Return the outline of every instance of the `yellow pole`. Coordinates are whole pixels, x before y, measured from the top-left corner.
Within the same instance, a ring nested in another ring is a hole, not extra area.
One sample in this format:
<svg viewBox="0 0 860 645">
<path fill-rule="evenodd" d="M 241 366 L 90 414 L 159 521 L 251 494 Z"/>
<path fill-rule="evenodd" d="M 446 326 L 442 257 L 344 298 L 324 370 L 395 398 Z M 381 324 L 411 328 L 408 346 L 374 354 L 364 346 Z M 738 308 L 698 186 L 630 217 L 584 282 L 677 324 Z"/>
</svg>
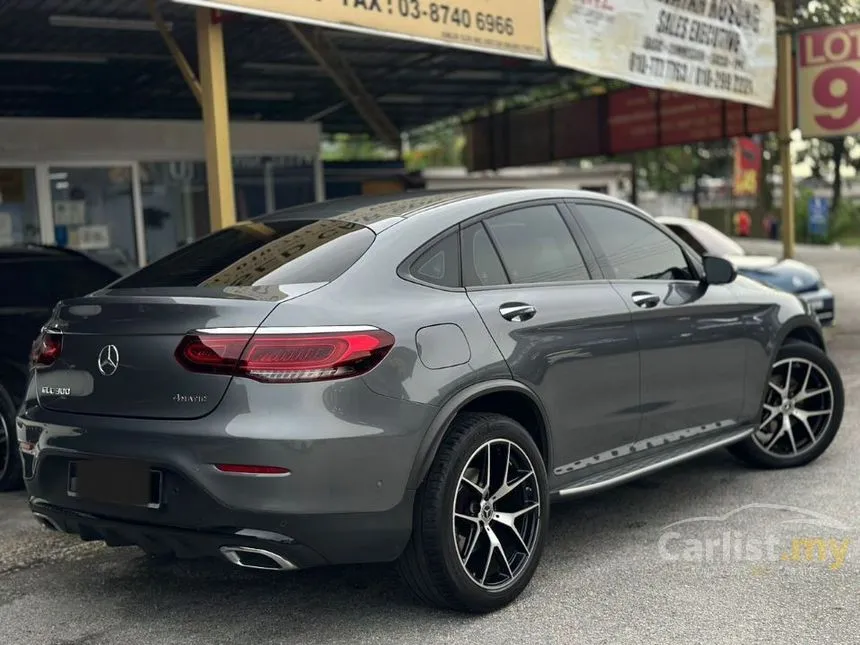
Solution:
<svg viewBox="0 0 860 645">
<path fill-rule="evenodd" d="M 213 13 L 210 9 L 198 8 L 196 16 L 200 83 L 202 92 L 202 110 L 203 114 L 208 192 L 211 228 L 213 232 L 236 224 L 234 189 L 229 124 L 229 113 L 223 32 L 221 24 L 213 19 Z"/>
<path fill-rule="evenodd" d="M 778 93 L 780 97 L 779 114 L 779 131 L 778 131 L 782 177 L 782 215 L 781 220 L 784 258 L 793 258 L 795 250 L 795 205 L 794 184 L 792 168 L 793 164 L 791 152 L 791 135 L 794 119 L 793 101 L 794 97 L 793 84 L 793 62 L 792 58 L 793 36 L 788 27 L 784 27 L 784 32 L 778 36 Z M 789 12 L 787 16 L 793 15 L 791 0 L 785 3 Z"/>
</svg>

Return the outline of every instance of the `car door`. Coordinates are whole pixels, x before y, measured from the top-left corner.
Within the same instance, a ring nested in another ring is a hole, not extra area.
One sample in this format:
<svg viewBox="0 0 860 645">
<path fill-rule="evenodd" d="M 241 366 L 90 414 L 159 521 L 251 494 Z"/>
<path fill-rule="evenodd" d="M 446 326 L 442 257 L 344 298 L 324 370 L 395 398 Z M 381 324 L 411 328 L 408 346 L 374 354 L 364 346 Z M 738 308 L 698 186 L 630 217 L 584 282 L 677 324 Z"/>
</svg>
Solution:
<svg viewBox="0 0 860 645">
<path fill-rule="evenodd" d="M 462 226 L 461 241 L 464 286 L 510 368 L 514 378 L 530 386 L 541 399 L 548 418 L 553 445 L 555 476 L 569 479 L 574 471 L 590 464 L 589 458 L 635 440 L 638 429 L 639 380 L 638 347 L 630 313 L 618 293 L 601 277 L 586 244 L 582 253 L 573 235 L 582 236 L 569 219 L 569 213 L 550 201 L 513 207 Z"/>
<path fill-rule="evenodd" d="M 737 423 L 742 411 L 747 344 L 742 307 L 728 285 L 705 285 L 700 279 L 701 269 L 696 259 L 686 253 L 678 242 L 641 211 L 601 201 L 576 200 L 576 217 L 586 233 L 599 264 L 631 311 L 641 350 L 641 386 L 642 424 L 640 439 L 687 430 L 704 431 L 728 428 Z"/>
</svg>

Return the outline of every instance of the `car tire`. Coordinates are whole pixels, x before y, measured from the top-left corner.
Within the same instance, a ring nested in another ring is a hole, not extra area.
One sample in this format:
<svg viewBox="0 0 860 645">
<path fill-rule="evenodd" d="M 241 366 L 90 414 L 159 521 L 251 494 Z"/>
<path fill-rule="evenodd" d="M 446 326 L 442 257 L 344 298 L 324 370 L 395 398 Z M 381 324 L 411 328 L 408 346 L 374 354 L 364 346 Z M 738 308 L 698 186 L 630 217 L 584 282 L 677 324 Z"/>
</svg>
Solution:
<svg viewBox="0 0 860 645">
<path fill-rule="evenodd" d="M 436 607 L 472 613 L 487 613 L 504 607 L 518 597 L 530 582 L 542 554 L 549 517 L 549 499 L 543 458 L 534 440 L 520 424 L 505 416 L 489 413 L 462 413 L 455 418 L 435 457 L 425 481 L 419 489 L 415 504 L 412 537 L 399 561 L 400 574 L 419 599 Z M 485 475 L 486 463 L 491 464 L 489 481 Z M 508 485 L 504 492 L 501 488 L 504 478 Z"/>
<path fill-rule="evenodd" d="M 0 383 L 0 492 L 20 489 L 23 485 L 21 460 L 17 448 L 17 436 L 15 423 L 16 415 L 16 407 L 8 391 Z"/>
<path fill-rule="evenodd" d="M 828 355 L 816 346 L 803 342 L 792 341 L 784 345 L 778 352 L 769 376 L 759 428 L 754 434 L 729 448 L 732 454 L 747 464 L 757 468 L 776 469 L 804 466 L 823 454 L 836 437 L 843 418 L 844 404 L 844 392 L 842 380 L 838 370 Z M 791 427 L 790 431 L 783 428 L 787 416 Z M 785 391 L 785 379 L 789 379 L 788 391 Z M 790 413 L 782 412 L 785 403 Z M 791 372 L 786 371 L 786 366 L 790 366 Z M 807 396 L 820 391 L 819 395 Z M 781 431 L 783 437 L 776 437 Z"/>
</svg>

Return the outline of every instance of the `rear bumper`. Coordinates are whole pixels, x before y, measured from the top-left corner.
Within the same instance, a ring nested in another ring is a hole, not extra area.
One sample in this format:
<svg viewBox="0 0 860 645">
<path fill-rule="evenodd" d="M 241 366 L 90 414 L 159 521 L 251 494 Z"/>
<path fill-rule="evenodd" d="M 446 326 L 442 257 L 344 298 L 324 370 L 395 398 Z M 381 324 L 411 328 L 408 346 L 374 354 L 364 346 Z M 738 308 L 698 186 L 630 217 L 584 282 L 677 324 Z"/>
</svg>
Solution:
<svg viewBox="0 0 860 645">
<path fill-rule="evenodd" d="M 833 292 L 826 288 L 822 288 L 815 291 L 797 294 L 797 296 L 809 304 L 811 310 L 817 317 L 823 326 L 832 325 L 835 319 L 835 298 Z"/>
<path fill-rule="evenodd" d="M 243 408 L 228 396 L 214 414 L 200 419 L 178 421 L 110 418 L 59 413 L 24 404 L 16 425 L 31 508 L 64 531 L 116 545 L 136 545 L 153 552 L 167 552 L 186 557 L 217 555 L 224 545 L 268 549 L 302 566 L 391 561 L 399 557 L 411 534 L 414 492 L 407 485 L 420 443 L 437 409 L 412 402 L 374 395 L 357 379 L 338 391 L 327 390 L 328 411 L 307 401 L 289 401 L 288 414 L 277 414 L 275 404 L 258 407 L 262 412 L 249 414 L 247 399 Z M 122 459 L 146 466 L 156 475 L 152 503 L 135 506 L 82 499 L 70 489 L 79 462 L 96 459 Z M 290 470 L 289 476 L 248 476 L 220 472 L 213 464 L 281 466 Z"/>
<path fill-rule="evenodd" d="M 409 539 L 414 493 L 410 492 L 398 507 L 384 513 L 332 516 L 300 516 L 284 517 L 244 516 L 245 522 L 256 527 L 267 526 L 274 530 L 267 531 L 259 528 L 213 527 L 192 529 L 123 520 L 62 508 L 37 498 L 30 497 L 30 507 L 37 519 L 56 530 L 77 535 L 85 541 L 103 541 L 109 546 L 137 546 L 149 553 L 186 558 L 225 557 L 224 549 L 231 547 L 259 549 L 280 556 L 299 569 L 338 564 L 391 561 L 399 556 Z"/>
</svg>

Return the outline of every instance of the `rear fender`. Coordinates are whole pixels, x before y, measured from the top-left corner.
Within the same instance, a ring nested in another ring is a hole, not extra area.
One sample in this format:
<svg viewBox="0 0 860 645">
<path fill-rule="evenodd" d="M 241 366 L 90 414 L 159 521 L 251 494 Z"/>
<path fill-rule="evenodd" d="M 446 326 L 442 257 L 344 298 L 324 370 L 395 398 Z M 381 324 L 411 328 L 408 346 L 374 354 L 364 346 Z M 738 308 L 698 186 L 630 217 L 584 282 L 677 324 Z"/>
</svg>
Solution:
<svg viewBox="0 0 860 645">
<path fill-rule="evenodd" d="M 547 468 L 552 466 L 552 444 L 550 432 L 546 422 L 547 416 L 544 407 L 535 393 L 524 384 L 510 379 L 495 379 L 469 386 L 451 397 L 439 410 L 421 442 L 408 482 L 409 489 L 418 488 L 425 478 L 451 423 L 457 414 L 471 402 L 487 394 L 509 391 L 525 395 L 533 402 L 539 411 L 543 422 L 542 443 L 545 448 L 545 456 Z"/>
</svg>

